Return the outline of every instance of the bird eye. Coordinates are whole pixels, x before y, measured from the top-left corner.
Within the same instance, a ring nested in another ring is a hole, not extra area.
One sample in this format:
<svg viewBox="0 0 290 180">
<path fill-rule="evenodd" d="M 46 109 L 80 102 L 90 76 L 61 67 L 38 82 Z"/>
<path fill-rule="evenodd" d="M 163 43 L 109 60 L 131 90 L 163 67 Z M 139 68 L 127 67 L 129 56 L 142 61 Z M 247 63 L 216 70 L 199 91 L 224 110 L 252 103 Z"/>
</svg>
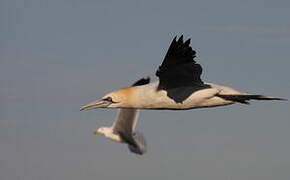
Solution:
<svg viewBox="0 0 290 180">
<path fill-rule="evenodd" d="M 103 101 L 113 102 L 112 98 L 110 97 L 106 97 L 108 98 L 104 98 Z"/>
</svg>

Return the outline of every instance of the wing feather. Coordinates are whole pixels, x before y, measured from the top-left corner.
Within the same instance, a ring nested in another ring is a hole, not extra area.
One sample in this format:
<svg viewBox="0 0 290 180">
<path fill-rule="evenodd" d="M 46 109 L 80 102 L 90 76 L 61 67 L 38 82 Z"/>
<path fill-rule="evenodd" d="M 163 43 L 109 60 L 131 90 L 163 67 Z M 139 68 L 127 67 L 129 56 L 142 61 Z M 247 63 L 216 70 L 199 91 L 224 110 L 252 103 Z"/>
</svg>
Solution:
<svg viewBox="0 0 290 180">
<path fill-rule="evenodd" d="M 137 122 L 139 113 L 137 109 L 129 109 L 121 108 L 117 110 L 117 117 L 113 125 L 113 131 L 118 132 L 122 132 L 127 134 L 131 134 L 134 132 Z"/>
<path fill-rule="evenodd" d="M 190 38 L 183 43 L 183 34 L 177 41 L 175 37 L 171 43 L 163 61 L 161 65 L 156 72 L 156 74 L 159 78 L 159 84 L 158 89 L 168 89 L 185 86 L 194 86 L 204 84 L 200 77 L 202 73 L 202 68 L 194 59 L 196 56 L 196 51 L 194 51 L 190 45 Z"/>
</svg>

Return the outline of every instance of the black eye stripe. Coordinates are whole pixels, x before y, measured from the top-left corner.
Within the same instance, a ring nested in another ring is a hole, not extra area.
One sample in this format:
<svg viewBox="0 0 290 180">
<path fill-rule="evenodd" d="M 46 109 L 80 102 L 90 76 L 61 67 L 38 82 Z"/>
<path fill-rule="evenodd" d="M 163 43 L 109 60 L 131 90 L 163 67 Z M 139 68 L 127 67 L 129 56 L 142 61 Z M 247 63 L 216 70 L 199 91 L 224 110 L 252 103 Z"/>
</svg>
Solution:
<svg viewBox="0 0 290 180">
<path fill-rule="evenodd" d="M 106 101 L 110 101 L 111 103 L 112 99 L 111 97 L 107 97 L 102 100 Z"/>
<path fill-rule="evenodd" d="M 108 97 L 104 98 L 101 100 L 106 101 L 112 103 L 117 103 L 119 102 L 115 102 L 112 98 L 113 97 Z"/>
<path fill-rule="evenodd" d="M 111 97 L 107 97 L 102 100 L 107 101 L 113 103 L 114 102 Z"/>
</svg>

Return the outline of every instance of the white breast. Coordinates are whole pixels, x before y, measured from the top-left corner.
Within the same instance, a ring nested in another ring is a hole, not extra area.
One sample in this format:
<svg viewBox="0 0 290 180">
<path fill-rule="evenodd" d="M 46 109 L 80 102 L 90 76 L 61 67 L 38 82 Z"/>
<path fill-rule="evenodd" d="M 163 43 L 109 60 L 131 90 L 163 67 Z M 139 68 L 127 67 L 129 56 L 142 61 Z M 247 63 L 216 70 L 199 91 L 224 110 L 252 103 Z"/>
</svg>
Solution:
<svg viewBox="0 0 290 180">
<path fill-rule="evenodd" d="M 226 102 L 220 98 L 214 96 L 221 90 L 216 88 L 207 88 L 203 89 L 194 87 L 184 87 L 172 89 L 166 91 L 162 90 L 156 90 L 159 82 L 157 82 L 146 85 L 137 87 L 138 95 L 136 99 L 138 103 L 135 104 L 135 108 L 146 109 L 188 109 L 204 107 L 208 107 L 228 104 L 231 102 Z"/>
</svg>

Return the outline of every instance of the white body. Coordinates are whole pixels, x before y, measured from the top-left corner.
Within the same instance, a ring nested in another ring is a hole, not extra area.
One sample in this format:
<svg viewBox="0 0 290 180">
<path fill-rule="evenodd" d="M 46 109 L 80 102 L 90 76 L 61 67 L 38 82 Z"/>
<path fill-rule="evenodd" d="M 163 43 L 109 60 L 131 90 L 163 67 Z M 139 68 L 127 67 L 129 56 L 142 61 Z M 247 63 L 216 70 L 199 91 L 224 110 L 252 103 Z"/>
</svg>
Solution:
<svg viewBox="0 0 290 180">
<path fill-rule="evenodd" d="M 206 83 L 206 88 L 188 87 L 181 87 L 173 89 L 167 90 L 156 90 L 159 82 L 155 82 L 146 85 L 130 87 L 117 90 L 105 96 L 110 96 L 114 98 L 114 94 L 123 94 L 124 98 L 126 98 L 126 101 L 121 101 L 123 109 L 124 108 L 149 109 L 172 109 L 176 110 L 183 109 L 190 109 L 197 108 L 212 107 L 233 104 L 235 102 L 218 97 L 217 94 L 243 94 L 243 93 L 228 87 L 215 84 L 211 83 Z M 184 97 L 182 102 L 177 102 L 172 98 L 168 96 L 169 93 L 173 94 L 173 96 L 177 99 Z M 117 108 L 121 106 L 117 102 L 116 104 L 112 104 L 109 108 Z"/>
</svg>

